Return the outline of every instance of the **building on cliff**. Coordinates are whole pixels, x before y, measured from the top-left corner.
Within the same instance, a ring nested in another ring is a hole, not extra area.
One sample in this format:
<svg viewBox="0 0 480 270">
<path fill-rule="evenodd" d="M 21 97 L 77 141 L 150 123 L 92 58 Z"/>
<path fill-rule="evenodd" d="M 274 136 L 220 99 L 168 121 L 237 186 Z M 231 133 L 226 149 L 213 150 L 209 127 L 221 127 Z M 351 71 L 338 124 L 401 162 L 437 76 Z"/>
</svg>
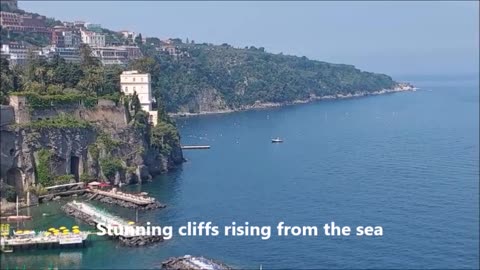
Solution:
<svg viewBox="0 0 480 270">
<path fill-rule="evenodd" d="M 135 70 L 130 71 L 124 71 L 121 75 L 120 82 L 121 86 L 121 90 L 124 94 L 128 95 L 132 95 L 136 92 L 138 96 L 142 109 L 149 114 L 149 118 L 150 122 L 156 125 L 157 121 L 157 111 L 153 110 L 154 99 L 152 95 L 151 84 L 151 78 L 150 74 L 146 73 L 140 73 Z"/>
</svg>

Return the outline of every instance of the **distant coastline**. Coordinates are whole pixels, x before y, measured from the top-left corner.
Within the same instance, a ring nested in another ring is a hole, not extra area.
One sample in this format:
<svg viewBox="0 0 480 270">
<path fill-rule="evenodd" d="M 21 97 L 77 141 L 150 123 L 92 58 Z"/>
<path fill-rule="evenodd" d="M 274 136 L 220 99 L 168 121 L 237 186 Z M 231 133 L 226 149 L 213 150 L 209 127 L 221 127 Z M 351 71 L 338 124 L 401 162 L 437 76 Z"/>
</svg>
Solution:
<svg viewBox="0 0 480 270">
<path fill-rule="evenodd" d="M 270 102 L 263 103 L 257 102 L 251 105 L 247 105 L 236 109 L 228 109 L 212 111 L 205 111 L 193 113 L 187 112 L 183 112 L 169 113 L 169 117 L 170 116 L 174 118 L 189 117 L 217 114 L 222 114 L 238 112 L 252 110 L 259 110 L 279 107 L 310 103 L 323 100 L 345 99 L 379 95 L 402 92 L 411 91 L 416 91 L 418 88 L 408 83 L 399 83 L 392 89 L 384 89 L 377 91 L 370 92 L 364 91 L 356 92 L 353 94 L 349 94 L 345 95 L 341 94 L 333 95 L 319 96 L 311 95 L 308 99 L 296 100 L 289 102 L 278 103 Z"/>
</svg>

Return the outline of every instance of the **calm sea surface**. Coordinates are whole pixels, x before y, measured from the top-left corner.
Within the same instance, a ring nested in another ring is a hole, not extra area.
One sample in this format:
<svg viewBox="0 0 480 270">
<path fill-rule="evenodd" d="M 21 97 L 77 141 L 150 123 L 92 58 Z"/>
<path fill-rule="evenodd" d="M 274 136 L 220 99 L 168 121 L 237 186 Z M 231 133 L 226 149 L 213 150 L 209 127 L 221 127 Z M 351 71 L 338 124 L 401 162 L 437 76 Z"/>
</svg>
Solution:
<svg viewBox="0 0 480 270">
<path fill-rule="evenodd" d="M 184 144 L 211 144 L 211 150 L 185 151 L 186 163 L 177 171 L 158 177 L 154 182 L 127 189 L 146 191 L 169 206 L 165 209 L 138 213 L 140 221 L 149 221 L 154 224 L 180 226 L 189 221 L 211 221 L 221 226 L 232 222 L 275 226 L 280 220 L 292 225 L 321 225 L 332 221 L 345 226 L 381 225 L 384 230 L 384 237 L 273 237 L 266 241 L 256 237 L 177 237 L 152 247 L 140 248 L 126 248 L 109 239 L 97 238 L 87 248 L 67 251 L 51 250 L 20 252 L 1 255 L 1 267 L 46 268 L 50 266 L 61 268 L 155 268 L 164 258 L 186 254 L 203 255 L 242 268 L 341 268 L 479 268 L 479 94 L 477 80 L 431 79 L 411 81 L 419 87 L 419 91 L 348 100 L 332 101 L 267 110 L 179 119 L 178 123 Z M 38 230 L 56 226 L 79 224 L 57 211 L 61 203 L 56 202 L 29 209 L 36 222 L 26 226 Z M 102 206 L 120 215 L 133 219 L 135 211 Z M 270 139 L 279 136 L 286 141 L 282 144 L 271 144 Z M 91 229 L 80 222 L 83 229 Z"/>
</svg>

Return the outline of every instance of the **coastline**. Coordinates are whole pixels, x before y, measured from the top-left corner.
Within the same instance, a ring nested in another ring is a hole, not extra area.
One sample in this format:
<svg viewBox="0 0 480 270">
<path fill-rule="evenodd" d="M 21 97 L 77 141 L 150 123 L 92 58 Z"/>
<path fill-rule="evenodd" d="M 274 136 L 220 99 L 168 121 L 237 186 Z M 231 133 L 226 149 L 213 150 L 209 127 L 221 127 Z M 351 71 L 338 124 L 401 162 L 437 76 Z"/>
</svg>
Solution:
<svg viewBox="0 0 480 270">
<path fill-rule="evenodd" d="M 238 112 L 252 110 L 260 110 L 279 107 L 310 103 L 318 101 L 327 100 L 346 99 L 380 95 L 387 94 L 411 91 L 413 92 L 419 89 L 414 86 L 406 83 L 399 83 L 395 88 L 391 89 L 384 89 L 372 92 L 368 92 L 364 91 L 346 95 L 340 94 L 335 95 L 319 96 L 312 95 L 307 99 L 300 100 L 296 100 L 289 102 L 278 103 L 270 102 L 260 103 L 262 102 L 257 102 L 251 105 L 243 106 L 237 109 L 228 109 L 213 111 L 204 111 L 196 113 L 185 112 L 169 113 L 169 116 L 173 118 L 178 118 L 199 116 L 217 114 L 222 114 Z"/>
</svg>

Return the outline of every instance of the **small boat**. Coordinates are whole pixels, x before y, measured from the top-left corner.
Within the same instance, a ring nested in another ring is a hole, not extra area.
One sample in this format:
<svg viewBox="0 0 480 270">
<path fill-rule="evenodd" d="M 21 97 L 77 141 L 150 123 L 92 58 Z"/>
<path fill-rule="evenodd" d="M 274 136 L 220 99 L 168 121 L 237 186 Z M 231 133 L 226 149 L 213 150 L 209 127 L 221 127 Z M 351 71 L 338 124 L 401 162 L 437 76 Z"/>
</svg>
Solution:
<svg viewBox="0 0 480 270">
<path fill-rule="evenodd" d="M 19 215 L 21 216 L 16 215 L 18 216 L 9 216 L 7 217 L 7 221 L 19 221 L 26 220 L 30 220 L 33 218 L 30 216 L 25 216 Z"/>
<path fill-rule="evenodd" d="M 284 141 L 278 137 L 273 139 L 272 138 L 272 143 L 281 143 Z"/>
</svg>

